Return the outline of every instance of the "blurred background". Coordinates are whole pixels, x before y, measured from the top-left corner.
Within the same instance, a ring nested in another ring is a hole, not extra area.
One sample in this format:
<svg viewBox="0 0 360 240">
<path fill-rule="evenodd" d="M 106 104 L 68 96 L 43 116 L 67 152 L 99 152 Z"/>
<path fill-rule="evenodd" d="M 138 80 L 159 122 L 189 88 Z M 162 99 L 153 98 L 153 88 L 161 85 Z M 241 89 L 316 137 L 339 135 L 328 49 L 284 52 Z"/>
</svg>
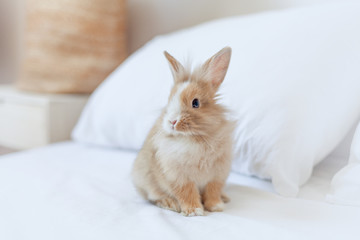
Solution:
<svg viewBox="0 0 360 240">
<path fill-rule="evenodd" d="M 126 26 L 127 52 L 131 53 L 155 36 L 193 25 L 213 19 L 220 18 L 225 16 L 249 14 L 263 11 L 309 5 L 320 4 L 324 4 L 334 2 L 343 2 L 347 0 L 259 0 L 255 1 L 249 0 L 225 0 L 221 1 L 215 0 L 128 0 L 124 6 L 126 9 Z M 62 8 L 67 9 L 67 3 L 74 2 L 85 2 L 83 1 L 49 0 L 45 1 L 23 0 L 0 0 L 0 60 L 1 72 L 0 83 L 6 83 L 13 82 L 17 79 L 13 72 L 16 71 L 16 64 L 20 60 L 21 52 L 20 50 L 23 45 L 23 35 L 26 24 L 26 4 L 31 5 L 41 4 L 41 2 L 58 2 L 63 4 Z"/>
<path fill-rule="evenodd" d="M 0 0 L 0 152 L 7 152 L 11 149 L 25 149 L 44 145 L 53 142 L 69 139 L 71 130 L 76 122 L 89 95 L 123 60 L 156 35 L 163 34 L 221 17 L 252 14 L 265 11 L 337 2 L 345 2 L 345 0 L 199 0 L 34 0 Z"/>
</svg>

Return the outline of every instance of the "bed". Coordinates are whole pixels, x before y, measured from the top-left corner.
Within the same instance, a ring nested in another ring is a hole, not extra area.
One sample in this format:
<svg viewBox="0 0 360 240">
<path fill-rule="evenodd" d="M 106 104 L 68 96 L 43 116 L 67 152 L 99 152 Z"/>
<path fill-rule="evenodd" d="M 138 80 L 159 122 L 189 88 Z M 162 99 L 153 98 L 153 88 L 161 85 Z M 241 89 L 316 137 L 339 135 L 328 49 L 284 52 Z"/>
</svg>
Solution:
<svg viewBox="0 0 360 240">
<path fill-rule="evenodd" d="M 217 239 L 359 239 L 360 203 L 360 126 L 354 136 L 355 128 L 360 122 L 360 74 L 358 66 L 360 59 L 360 3 L 347 4 L 330 4 L 325 7 L 320 6 L 223 19 L 155 38 L 134 53 L 106 79 L 92 95 L 73 133 L 73 140 L 23 152 L 14 153 L 0 157 L 0 240 L 50 239 Z M 224 103 L 233 111 L 239 123 L 235 131 L 235 150 L 233 167 L 225 189 L 232 201 L 226 205 L 224 212 L 208 213 L 201 217 L 185 217 L 177 213 L 155 207 L 141 198 L 135 190 L 130 177 L 132 164 L 150 128 L 167 100 L 172 79 L 162 53 L 166 49 L 177 57 L 190 56 L 199 62 L 228 44 L 233 48 L 232 61 L 222 90 Z"/>
<path fill-rule="evenodd" d="M 216 239 L 358 239 L 358 223 L 360 219 L 360 208 L 356 207 L 333 205 L 325 202 L 325 195 L 328 190 L 332 173 L 342 167 L 345 162 L 332 155 L 316 168 L 312 178 L 301 190 L 298 198 L 285 198 L 274 193 L 270 182 L 232 173 L 229 179 L 225 190 L 231 198 L 231 202 L 227 204 L 224 213 L 208 213 L 203 217 L 188 218 L 174 212 L 158 208 L 141 199 L 134 189 L 130 177 L 130 170 L 137 152 L 90 146 L 74 142 L 65 142 L 43 148 L 8 155 L 0 158 L 0 239 L 110 239 L 195 239 L 199 238 Z"/>
</svg>

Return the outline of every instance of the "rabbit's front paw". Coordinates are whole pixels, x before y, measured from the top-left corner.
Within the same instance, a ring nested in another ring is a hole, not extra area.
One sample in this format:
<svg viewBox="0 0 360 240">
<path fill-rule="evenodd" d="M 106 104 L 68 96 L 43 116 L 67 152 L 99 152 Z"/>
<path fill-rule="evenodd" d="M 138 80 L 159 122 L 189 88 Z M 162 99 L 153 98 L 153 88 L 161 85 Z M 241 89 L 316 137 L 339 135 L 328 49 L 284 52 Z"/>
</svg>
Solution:
<svg viewBox="0 0 360 240">
<path fill-rule="evenodd" d="M 221 212 L 223 211 L 225 206 L 223 201 L 214 202 L 212 201 L 206 201 L 204 204 L 206 210 L 210 212 Z"/>
<path fill-rule="evenodd" d="M 199 207 L 191 207 L 183 209 L 182 208 L 181 214 L 185 216 L 191 217 L 192 216 L 202 216 L 204 215 L 204 211 L 202 207 L 201 208 Z"/>
</svg>

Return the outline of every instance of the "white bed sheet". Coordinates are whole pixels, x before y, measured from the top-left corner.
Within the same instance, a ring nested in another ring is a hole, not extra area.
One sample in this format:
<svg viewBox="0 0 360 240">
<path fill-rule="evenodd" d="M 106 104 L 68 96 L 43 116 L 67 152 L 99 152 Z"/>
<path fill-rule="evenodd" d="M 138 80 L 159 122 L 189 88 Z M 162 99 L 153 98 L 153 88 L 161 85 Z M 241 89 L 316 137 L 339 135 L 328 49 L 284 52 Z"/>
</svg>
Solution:
<svg viewBox="0 0 360 240">
<path fill-rule="evenodd" d="M 221 213 L 208 213 L 203 217 L 186 218 L 176 213 L 155 207 L 140 198 L 133 188 L 129 174 L 136 152 L 85 146 L 74 142 L 67 142 L 35 150 L 7 155 L 0 158 L 0 240 L 34 239 L 38 240 L 61 239 L 71 240 L 90 239 L 100 239 L 104 240 L 121 239 L 268 239 L 358 239 L 360 216 L 360 208 L 327 204 L 324 200 L 332 174 L 346 162 L 334 158 L 326 161 L 316 168 L 313 178 L 302 189 L 298 199 L 284 198 L 275 194 L 269 182 L 231 173 L 226 190 L 232 201 L 226 205 L 225 211 Z"/>
</svg>

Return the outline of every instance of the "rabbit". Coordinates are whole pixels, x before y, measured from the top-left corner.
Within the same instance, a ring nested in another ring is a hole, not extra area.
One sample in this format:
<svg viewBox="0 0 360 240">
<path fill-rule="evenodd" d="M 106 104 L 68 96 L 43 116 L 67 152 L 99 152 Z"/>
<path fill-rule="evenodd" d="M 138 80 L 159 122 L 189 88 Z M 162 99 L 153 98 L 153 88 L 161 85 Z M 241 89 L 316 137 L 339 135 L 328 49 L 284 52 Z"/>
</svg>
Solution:
<svg viewBox="0 0 360 240">
<path fill-rule="evenodd" d="M 187 69 L 165 50 L 164 54 L 169 63 L 175 84 L 172 89 L 166 106 L 150 131 L 133 165 L 132 176 L 134 184 L 139 193 L 147 200 L 160 207 L 178 212 L 186 216 L 199 216 L 204 215 L 204 209 L 211 212 L 224 210 L 224 203 L 230 200 L 223 192 L 223 188 L 231 168 L 234 122 L 226 118 L 228 110 L 217 102 L 218 98 L 217 91 L 224 79 L 229 65 L 232 51 L 230 47 L 225 47 L 192 72 Z"/>
</svg>

